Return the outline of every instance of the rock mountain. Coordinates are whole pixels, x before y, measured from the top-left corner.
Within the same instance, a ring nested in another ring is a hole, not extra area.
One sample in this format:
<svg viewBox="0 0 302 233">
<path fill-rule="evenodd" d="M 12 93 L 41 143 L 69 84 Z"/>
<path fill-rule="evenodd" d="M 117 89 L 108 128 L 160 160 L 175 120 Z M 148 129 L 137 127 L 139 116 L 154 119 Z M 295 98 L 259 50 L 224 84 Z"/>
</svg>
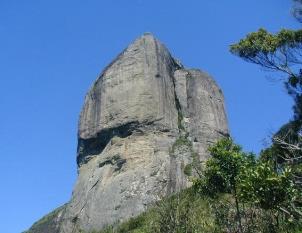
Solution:
<svg viewBox="0 0 302 233">
<path fill-rule="evenodd" d="M 152 35 L 147 32 L 131 44 L 112 62 L 108 65 L 94 83 L 86 96 L 80 117 L 78 129 L 78 149 L 77 154 L 78 178 L 74 188 L 70 202 L 52 212 L 33 225 L 28 232 L 41 233 L 69 233 L 81 231 L 101 230 L 105 226 L 123 221 L 142 212 L 156 201 L 170 194 L 190 186 L 190 178 L 194 173 L 191 168 L 195 162 L 204 160 L 208 158 L 207 147 L 228 133 L 223 94 L 215 82 L 208 74 L 197 69 L 186 69 L 179 61 L 172 57 L 167 48 Z"/>
</svg>

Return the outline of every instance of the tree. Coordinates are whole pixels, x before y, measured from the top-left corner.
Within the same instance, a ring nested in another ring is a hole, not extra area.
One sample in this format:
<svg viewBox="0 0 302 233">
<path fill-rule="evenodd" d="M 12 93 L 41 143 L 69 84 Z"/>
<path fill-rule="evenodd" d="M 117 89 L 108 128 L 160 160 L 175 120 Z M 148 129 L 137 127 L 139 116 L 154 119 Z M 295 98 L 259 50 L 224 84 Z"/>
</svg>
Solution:
<svg viewBox="0 0 302 233">
<path fill-rule="evenodd" d="M 300 218 L 299 211 L 296 207 L 295 203 L 300 200 L 301 192 L 294 184 L 292 177 L 291 167 L 287 167 L 280 170 L 275 167 L 275 161 L 270 158 L 275 152 L 271 149 L 265 150 L 260 158 L 256 159 L 254 154 L 243 152 L 240 146 L 236 145 L 230 138 L 226 138 L 219 141 L 209 148 L 211 156 L 206 162 L 202 171 L 203 176 L 199 179 L 195 180 L 194 185 L 195 190 L 202 195 L 210 197 L 214 201 L 212 207 L 217 217 L 217 223 L 228 232 L 271 232 L 284 232 L 284 229 L 289 229 L 285 225 L 291 221 L 294 228 L 300 227 L 299 222 Z M 234 227 L 232 221 L 237 221 L 238 225 Z M 232 212 L 236 212 L 236 217 L 232 218 Z M 283 223 L 279 223 L 282 219 Z"/>
<path fill-rule="evenodd" d="M 239 183 L 240 193 L 240 198 L 244 201 L 256 204 L 256 205 L 265 210 L 279 210 L 283 211 L 288 214 L 291 213 L 285 209 L 295 200 L 296 190 L 293 186 L 291 178 L 291 172 L 289 167 L 280 173 L 276 172 L 271 163 L 269 162 L 258 161 L 256 165 L 250 168 L 244 170 Z"/>
<path fill-rule="evenodd" d="M 239 231 L 243 232 L 242 228 L 240 208 L 239 207 L 238 184 L 239 180 L 239 176 L 242 172 L 242 170 L 253 165 L 255 162 L 255 157 L 251 154 L 248 155 L 242 152 L 242 150 L 240 146 L 233 143 L 232 139 L 226 138 L 217 142 L 217 143 L 208 149 L 211 155 L 210 159 L 206 161 L 203 179 L 199 180 L 195 183 L 195 187 L 198 187 L 199 191 L 200 192 L 211 197 L 216 197 L 222 193 L 229 193 L 233 195 L 235 200 L 237 216 L 237 219 L 239 227 Z"/>
<path fill-rule="evenodd" d="M 256 64 L 267 70 L 279 72 L 285 75 L 284 83 L 289 95 L 293 97 L 294 102 L 293 111 L 293 117 L 288 123 L 281 127 L 279 131 L 275 133 L 272 138 L 272 146 L 262 152 L 261 159 L 274 165 L 274 172 L 279 175 L 284 172 L 290 167 L 291 178 L 297 190 L 302 190 L 302 139 L 301 135 L 302 125 L 302 30 L 293 30 L 283 29 L 273 35 L 262 28 L 255 32 L 249 33 L 245 38 L 241 39 L 238 43 L 231 45 L 230 50 L 234 55 L 238 56 L 248 62 Z M 302 22 L 302 0 L 294 0 L 293 16 L 300 22 Z M 301 201 L 296 201 L 297 206 L 293 206 L 297 213 L 302 216 L 299 209 L 302 207 Z M 258 167 L 263 173 L 265 167 L 267 172 L 269 167 L 265 166 L 262 170 Z M 270 171 L 269 175 L 274 175 Z"/>
<path fill-rule="evenodd" d="M 294 120 L 301 120 L 302 118 L 301 110 L 302 102 L 302 66 L 302 30 L 296 30 L 298 31 L 283 29 L 274 35 L 262 28 L 255 32 L 251 33 L 246 36 L 246 38 L 242 39 L 236 44 L 231 45 L 230 49 L 231 53 L 235 54 L 246 61 L 259 65 L 268 70 L 281 72 L 287 76 L 284 82 L 288 92 L 294 99 L 295 103 L 294 110 Z"/>
<path fill-rule="evenodd" d="M 273 146 L 272 144 L 273 150 L 279 158 L 275 159 L 281 166 L 291 164 L 297 166 L 297 163 L 301 165 L 302 159 L 298 159 L 302 156 L 302 150 L 296 148 L 302 148 L 302 139 L 301 135 L 302 123 L 302 30 L 293 30 L 283 29 L 279 32 L 275 34 L 269 33 L 264 29 L 260 29 L 256 32 L 252 32 L 235 44 L 231 45 L 230 49 L 231 53 L 235 54 L 246 61 L 256 64 L 268 70 L 280 72 L 285 74 L 284 84 L 288 92 L 294 99 L 293 114 L 293 118 L 278 131 L 272 138 Z M 302 23 L 302 0 L 294 0 L 293 15 Z M 294 173 L 296 169 L 292 169 Z"/>
</svg>

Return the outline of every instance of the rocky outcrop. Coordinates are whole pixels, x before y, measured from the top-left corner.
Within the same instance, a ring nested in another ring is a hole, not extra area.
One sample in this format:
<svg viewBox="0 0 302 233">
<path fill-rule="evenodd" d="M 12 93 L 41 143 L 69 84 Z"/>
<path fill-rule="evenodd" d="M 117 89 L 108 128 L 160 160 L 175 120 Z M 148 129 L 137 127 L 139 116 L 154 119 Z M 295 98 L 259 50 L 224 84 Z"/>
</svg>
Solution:
<svg viewBox="0 0 302 233">
<path fill-rule="evenodd" d="M 48 214 L 32 225 L 32 227 L 27 231 L 22 233 L 60 233 L 60 230 L 64 214 L 65 208 L 66 208 L 66 204 L 54 210 L 50 213 Z"/>
<path fill-rule="evenodd" d="M 70 201 L 66 206 L 57 232 L 65 233 L 76 232 L 80 230 L 88 231 L 101 229 L 105 226 L 123 221 L 144 211 L 148 206 L 165 196 L 190 186 L 190 180 L 191 172 L 187 168 L 195 161 L 205 160 L 208 156 L 207 147 L 221 137 L 227 135 L 228 131 L 222 92 L 211 77 L 202 71 L 194 69 L 185 69 L 177 60 L 172 57 L 166 47 L 150 34 L 145 34 L 136 40 L 115 59 L 103 72 L 95 82 L 86 96 L 79 122 L 77 162 L 79 175 Z"/>
</svg>

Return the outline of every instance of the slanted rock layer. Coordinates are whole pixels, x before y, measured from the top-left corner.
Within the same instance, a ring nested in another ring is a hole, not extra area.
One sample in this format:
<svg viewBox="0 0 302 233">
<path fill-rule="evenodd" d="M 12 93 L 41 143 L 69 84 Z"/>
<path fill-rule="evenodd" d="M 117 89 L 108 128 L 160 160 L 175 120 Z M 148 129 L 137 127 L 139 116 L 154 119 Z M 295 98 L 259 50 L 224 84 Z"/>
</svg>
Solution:
<svg viewBox="0 0 302 233">
<path fill-rule="evenodd" d="M 150 34 L 145 34 L 130 45 L 107 67 L 96 81 L 86 96 L 79 122 L 77 162 L 79 175 L 70 201 L 60 212 L 59 225 L 51 232 L 67 233 L 76 232 L 80 230 L 88 231 L 101 229 L 108 225 L 123 221 L 144 211 L 150 205 L 161 198 L 190 186 L 190 175 L 184 169 L 197 160 L 204 160 L 208 158 L 207 147 L 222 137 L 228 135 L 227 123 L 222 92 L 211 77 L 207 74 L 197 69 L 185 69 L 177 60 L 172 57 L 166 47 Z M 53 219 L 59 218 L 54 215 Z"/>
</svg>

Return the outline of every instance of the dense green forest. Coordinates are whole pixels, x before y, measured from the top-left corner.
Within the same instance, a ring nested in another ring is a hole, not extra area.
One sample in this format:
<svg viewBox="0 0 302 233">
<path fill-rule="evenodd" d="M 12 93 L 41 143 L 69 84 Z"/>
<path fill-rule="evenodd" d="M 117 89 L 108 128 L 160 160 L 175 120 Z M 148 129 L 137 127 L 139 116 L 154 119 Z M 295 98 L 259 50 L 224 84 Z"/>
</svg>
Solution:
<svg viewBox="0 0 302 233">
<path fill-rule="evenodd" d="M 159 202 L 145 213 L 122 224 L 114 226 L 110 226 L 100 233 L 145 232 L 185 233 L 202 232 L 231 232 L 248 233 L 265 232 L 270 233 L 293 232 L 302 232 L 302 136 L 301 132 L 302 116 L 302 30 L 296 30 L 282 29 L 278 32 L 273 34 L 262 28 L 255 32 L 251 33 L 237 43 L 230 46 L 230 52 L 246 61 L 257 65 L 268 70 L 283 74 L 285 88 L 294 101 L 292 119 L 286 124 L 280 127 L 279 131 L 271 136 L 271 145 L 261 151 L 259 155 L 244 152 L 239 145 L 235 144 L 231 138 L 225 138 L 209 148 L 211 158 L 204 163 L 194 163 L 191 167 L 186 169 L 193 182 L 192 187 Z M 298 22 L 302 23 L 302 0 L 294 0 L 294 6 L 291 12 Z"/>
</svg>

